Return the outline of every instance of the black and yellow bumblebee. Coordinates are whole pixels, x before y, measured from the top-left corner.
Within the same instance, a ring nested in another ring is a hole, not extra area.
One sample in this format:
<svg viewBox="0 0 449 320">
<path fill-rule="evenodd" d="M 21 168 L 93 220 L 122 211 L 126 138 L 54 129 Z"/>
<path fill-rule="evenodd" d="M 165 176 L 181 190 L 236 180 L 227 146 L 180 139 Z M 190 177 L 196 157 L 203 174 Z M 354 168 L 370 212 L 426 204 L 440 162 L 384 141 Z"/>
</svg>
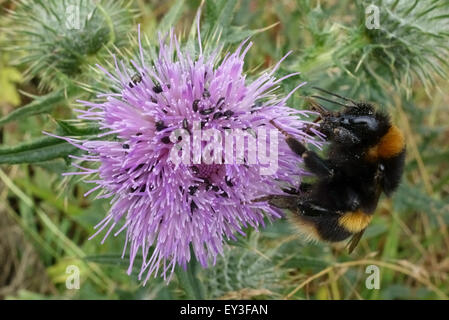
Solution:
<svg viewBox="0 0 449 320">
<path fill-rule="evenodd" d="M 317 130 L 324 134 L 329 144 L 326 158 L 322 158 L 315 152 L 307 149 L 305 145 L 285 132 L 272 119 L 271 123 L 286 136 L 286 141 L 292 151 L 303 159 L 305 168 L 317 177 L 314 183 L 302 183 L 297 189 L 284 189 L 285 195 L 272 195 L 261 198 L 277 208 L 288 209 L 293 212 L 292 221 L 307 238 L 331 242 L 340 242 L 352 236 L 349 246 L 350 253 L 354 249 L 371 221 L 381 193 L 390 196 L 398 187 L 403 171 L 406 151 L 404 137 L 400 129 L 392 123 L 387 113 L 375 109 L 371 103 L 359 102 L 319 88 L 314 88 L 342 100 L 338 101 L 315 95 L 308 99 L 312 109 L 318 112 Z M 343 111 L 333 112 L 318 103 L 316 99 L 325 100 L 344 107 Z"/>
</svg>

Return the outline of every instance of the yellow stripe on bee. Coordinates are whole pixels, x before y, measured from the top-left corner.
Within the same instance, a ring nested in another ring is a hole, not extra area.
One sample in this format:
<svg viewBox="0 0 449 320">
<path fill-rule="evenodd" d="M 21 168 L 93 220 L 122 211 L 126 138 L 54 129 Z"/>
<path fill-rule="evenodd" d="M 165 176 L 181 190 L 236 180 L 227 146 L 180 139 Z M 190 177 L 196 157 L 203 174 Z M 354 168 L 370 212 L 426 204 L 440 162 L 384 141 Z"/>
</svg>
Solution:
<svg viewBox="0 0 449 320">
<path fill-rule="evenodd" d="M 347 212 L 339 218 L 338 222 L 340 226 L 341 226 L 351 233 L 356 233 L 361 231 L 367 227 L 371 221 L 372 217 L 372 216 L 365 213 L 360 210 L 356 210 L 358 211 L 351 212 Z"/>
<path fill-rule="evenodd" d="M 404 148 L 405 144 L 404 137 L 401 131 L 397 127 L 393 125 L 388 131 L 381 139 L 379 143 L 369 149 L 367 153 L 367 159 L 375 161 L 379 158 L 386 159 L 390 158 L 400 153 Z"/>
</svg>

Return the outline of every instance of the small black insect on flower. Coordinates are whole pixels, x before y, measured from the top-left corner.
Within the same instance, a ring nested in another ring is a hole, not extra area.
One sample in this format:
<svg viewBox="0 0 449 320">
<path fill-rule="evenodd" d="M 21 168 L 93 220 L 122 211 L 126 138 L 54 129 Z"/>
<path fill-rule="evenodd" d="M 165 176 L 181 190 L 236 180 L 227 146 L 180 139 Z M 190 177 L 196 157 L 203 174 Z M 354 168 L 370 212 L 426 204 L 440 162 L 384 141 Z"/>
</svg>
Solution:
<svg viewBox="0 0 449 320">
<path fill-rule="evenodd" d="M 142 82 L 142 76 L 138 73 L 134 74 L 131 78 L 131 82 L 128 83 L 130 84 L 128 84 L 130 88 L 132 88 L 139 83 Z"/>
</svg>

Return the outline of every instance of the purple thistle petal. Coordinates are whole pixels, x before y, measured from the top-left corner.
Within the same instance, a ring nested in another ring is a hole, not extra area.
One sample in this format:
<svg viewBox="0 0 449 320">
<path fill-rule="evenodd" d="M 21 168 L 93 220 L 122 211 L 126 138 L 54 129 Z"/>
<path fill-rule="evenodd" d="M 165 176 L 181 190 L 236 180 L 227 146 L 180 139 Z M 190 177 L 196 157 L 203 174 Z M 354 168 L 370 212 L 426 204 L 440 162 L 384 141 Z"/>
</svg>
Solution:
<svg viewBox="0 0 449 320">
<path fill-rule="evenodd" d="M 250 82 L 243 71 L 244 57 L 253 44 L 246 39 L 233 53 L 229 53 L 221 60 L 219 47 L 210 56 L 203 53 L 199 34 L 200 53 L 195 59 L 183 51 L 173 33 L 166 39 L 161 38 L 158 58 L 149 66 L 145 64 L 139 25 L 138 33 L 140 62 L 130 62 L 140 74 L 139 82 L 135 80 L 123 63 L 114 57 L 115 70 L 112 72 L 98 66 L 110 79 L 121 87 L 121 93 L 99 93 L 102 103 L 79 101 L 87 110 L 80 110 L 79 118 L 97 122 L 104 131 L 93 140 L 81 141 L 66 137 L 61 137 L 89 154 L 80 157 L 72 156 L 77 162 L 100 163 L 96 169 L 87 168 L 75 163 L 75 167 L 82 171 L 67 174 L 95 175 L 95 179 L 89 180 L 96 185 L 85 196 L 98 190 L 104 192 L 97 198 L 112 197 L 110 213 L 95 227 L 97 231 L 92 237 L 106 230 L 102 244 L 118 223 L 124 223 L 114 235 L 126 230 L 125 252 L 129 241 L 130 263 L 127 273 L 131 273 L 135 257 L 142 253 L 143 261 L 139 276 L 147 281 L 151 276 L 162 275 L 164 279 L 169 280 L 176 265 L 186 268 L 192 248 L 196 258 L 204 268 L 215 263 L 217 255 L 223 253 L 223 245 L 226 239 L 236 239 L 235 234 L 245 235 L 244 228 L 265 226 L 264 217 L 271 221 L 281 217 L 283 212 L 264 203 L 252 201 L 268 194 L 282 194 L 280 180 L 297 188 L 305 172 L 298 166 L 301 160 L 290 150 L 282 135 L 276 136 L 278 147 L 278 169 L 271 175 L 262 175 L 260 169 L 267 166 L 258 159 L 255 163 L 208 164 L 204 162 L 197 164 L 174 164 L 168 159 L 174 144 L 168 137 L 176 129 L 192 130 L 196 120 L 206 129 L 213 128 L 224 134 L 226 129 L 253 130 L 262 128 L 276 130 L 269 122 L 274 119 L 278 125 L 291 135 L 307 143 L 320 144 L 302 130 L 312 122 L 299 120 L 298 115 L 308 116 L 314 113 L 289 108 L 285 101 L 305 83 L 300 84 L 285 97 L 277 96 L 275 92 L 279 82 L 297 74 L 293 74 L 277 79 L 272 75 L 288 54 L 269 71 Z M 265 142 L 274 143 L 267 130 Z M 250 150 L 259 150 L 259 146 L 247 144 Z M 106 139 L 114 133 L 117 139 Z M 250 158 L 243 153 L 246 162 Z"/>
</svg>

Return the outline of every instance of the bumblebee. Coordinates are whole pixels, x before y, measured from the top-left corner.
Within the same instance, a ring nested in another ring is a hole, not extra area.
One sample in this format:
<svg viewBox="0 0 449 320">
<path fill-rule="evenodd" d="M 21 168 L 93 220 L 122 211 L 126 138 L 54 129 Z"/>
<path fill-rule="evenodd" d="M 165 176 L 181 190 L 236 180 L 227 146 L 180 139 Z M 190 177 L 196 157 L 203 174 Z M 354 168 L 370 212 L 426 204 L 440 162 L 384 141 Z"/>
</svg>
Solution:
<svg viewBox="0 0 449 320">
<path fill-rule="evenodd" d="M 293 212 L 292 221 L 308 238 L 330 242 L 339 242 L 351 237 L 349 244 L 349 252 L 352 252 L 369 224 L 376 209 L 380 195 L 391 196 L 398 186 L 403 172 L 406 149 L 403 135 L 399 128 L 392 124 L 388 114 L 375 109 L 372 104 L 353 100 L 319 88 L 314 88 L 342 100 L 338 101 L 319 96 L 313 96 L 309 99 L 312 109 L 319 113 L 317 130 L 326 136 L 329 146 L 326 158 L 322 158 L 315 152 L 307 149 L 305 145 L 288 134 L 272 120 L 271 124 L 283 133 L 291 150 L 303 159 L 305 168 L 316 177 L 315 183 L 303 183 L 296 189 L 284 189 L 285 195 L 271 195 L 261 199 L 278 208 L 287 209 Z M 325 100 L 344 107 L 342 111 L 333 112 L 318 103 L 316 99 Z"/>
</svg>

